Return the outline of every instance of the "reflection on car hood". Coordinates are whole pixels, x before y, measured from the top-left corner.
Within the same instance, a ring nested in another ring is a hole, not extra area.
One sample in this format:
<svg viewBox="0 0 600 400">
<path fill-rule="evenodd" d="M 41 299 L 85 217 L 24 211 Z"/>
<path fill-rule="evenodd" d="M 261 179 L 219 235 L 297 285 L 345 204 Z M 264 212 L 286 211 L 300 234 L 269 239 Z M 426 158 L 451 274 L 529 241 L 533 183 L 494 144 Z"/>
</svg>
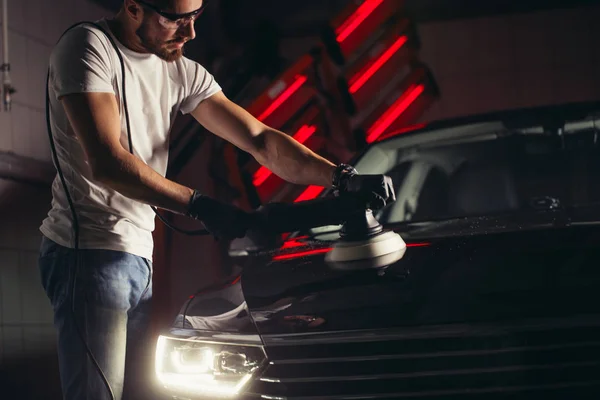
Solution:
<svg viewBox="0 0 600 400">
<path fill-rule="evenodd" d="M 394 229 L 403 233 L 404 237 L 415 238 L 426 237 L 430 238 L 437 237 L 453 237 L 488 234 L 494 233 L 544 229 L 571 226 L 600 224 L 600 208 L 596 207 L 581 208 L 533 211 L 527 211 L 505 214 L 470 217 L 454 218 L 445 220 L 395 224 Z"/>
<path fill-rule="evenodd" d="M 297 238 L 287 242 L 282 248 L 262 253 L 246 260 L 241 277 L 225 289 L 197 295 L 185 308 L 185 324 L 187 328 L 224 331 L 255 332 L 265 335 L 392 328 L 421 325 L 508 320 L 573 314 L 600 313 L 600 304 L 595 300 L 600 281 L 600 230 L 595 223 L 584 223 L 585 219 L 547 213 L 529 216 L 528 229 L 519 229 L 523 217 L 481 219 L 474 225 L 473 219 L 441 223 L 407 225 L 400 227 L 408 248 L 405 257 L 387 268 L 345 272 L 334 270 L 325 263 L 324 255 L 333 244 L 308 238 Z M 451 224 L 451 234 L 442 232 Z"/>
</svg>

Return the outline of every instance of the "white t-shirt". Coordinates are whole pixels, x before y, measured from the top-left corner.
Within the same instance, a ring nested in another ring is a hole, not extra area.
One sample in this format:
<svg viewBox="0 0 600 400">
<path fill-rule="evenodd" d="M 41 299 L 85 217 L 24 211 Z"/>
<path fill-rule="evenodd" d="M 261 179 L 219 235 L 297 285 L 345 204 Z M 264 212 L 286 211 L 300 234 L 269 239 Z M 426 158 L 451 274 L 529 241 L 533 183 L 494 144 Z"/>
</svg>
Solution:
<svg viewBox="0 0 600 400">
<path fill-rule="evenodd" d="M 79 228 L 79 248 L 118 250 L 152 259 L 155 214 L 150 206 L 128 198 L 94 180 L 81 145 L 75 136 L 59 99 L 62 95 L 84 92 L 110 92 L 116 95 L 121 115 L 121 144 L 129 151 L 126 123 L 122 98 L 122 78 L 120 61 L 112 44 L 102 31 L 89 23 L 72 29 L 62 37 L 50 56 L 50 76 L 49 87 L 51 126 L 60 165 L 76 210 Z M 110 33 L 120 50 L 124 61 L 126 74 L 126 96 L 134 154 L 160 174 L 165 176 L 168 162 L 169 133 L 178 112 L 189 113 L 202 101 L 222 89 L 213 76 L 197 63 L 184 57 L 174 62 L 167 62 L 152 54 L 143 54 L 132 51 L 124 46 Z M 52 207 L 39 229 L 45 236 L 63 246 L 74 248 L 73 217 L 61 182 L 57 174 L 52 186 Z M 98 24 L 110 32 L 105 20 L 99 20 Z"/>
</svg>

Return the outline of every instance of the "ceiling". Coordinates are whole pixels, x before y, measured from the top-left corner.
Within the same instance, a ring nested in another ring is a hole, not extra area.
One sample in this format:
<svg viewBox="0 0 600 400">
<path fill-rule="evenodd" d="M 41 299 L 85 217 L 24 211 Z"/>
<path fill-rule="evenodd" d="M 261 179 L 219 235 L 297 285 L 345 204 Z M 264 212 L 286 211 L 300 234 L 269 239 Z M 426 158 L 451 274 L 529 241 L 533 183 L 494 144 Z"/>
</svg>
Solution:
<svg viewBox="0 0 600 400">
<path fill-rule="evenodd" d="M 243 25 L 251 20 L 266 19 L 278 22 L 282 29 L 287 30 L 298 27 L 298 22 L 316 26 L 327 20 L 352 0 L 304 0 L 300 1 L 284 0 L 211 0 L 212 3 L 226 11 L 229 17 L 239 22 Z M 596 4 L 598 0 L 453 0 L 394 0 L 399 2 L 404 1 L 408 11 L 417 22 L 466 18 L 532 11 L 544 9 L 574 7 L 589 4 Z M 110 10 L 117 10 L 124 0 L 91 0 Z M 289 21 L 294 22 L 290 27 Z"/>
</svg>

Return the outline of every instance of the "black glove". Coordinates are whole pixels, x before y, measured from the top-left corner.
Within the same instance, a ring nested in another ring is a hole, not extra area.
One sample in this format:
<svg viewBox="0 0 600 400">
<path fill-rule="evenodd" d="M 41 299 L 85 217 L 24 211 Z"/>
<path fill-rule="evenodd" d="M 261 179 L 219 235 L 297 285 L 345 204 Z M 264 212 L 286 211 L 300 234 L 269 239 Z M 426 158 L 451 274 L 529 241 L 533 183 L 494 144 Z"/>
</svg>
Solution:
<svg viewBox="0 0 600 400">
<path fill-rule="evenodd" d="M 338 196 L 347 193 L 354 194 L 363 199 L 367 204 L 369 208 L 376 210 L 384 207 L 388 204 L 396 200 L 392 179 L 388 176 L 384 175 L 360 175 L 353 167 L 344 164 L 340 164 L 334 173 L 333 182 L 333 187 Z"/>
<path fill-rule="evenodd" d="M 244 237 L 251 224 L 251 218 L 250 214 L 235 206 L 223 203 L 219 201 L 194 191 L 188 209 L 188 215 L 193 218 L 200 220 L 206 229 L 218 240 L 223 239 L 228 240 Z"/>
</svg>

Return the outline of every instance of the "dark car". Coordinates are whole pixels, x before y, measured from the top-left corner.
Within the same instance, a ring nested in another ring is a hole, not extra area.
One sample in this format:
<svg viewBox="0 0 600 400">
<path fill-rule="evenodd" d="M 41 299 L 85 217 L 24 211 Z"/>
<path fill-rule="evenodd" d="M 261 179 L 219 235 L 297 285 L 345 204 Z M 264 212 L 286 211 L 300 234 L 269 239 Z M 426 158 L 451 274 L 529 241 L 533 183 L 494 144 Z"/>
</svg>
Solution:
<svg viewBox="0 0 600 400">
<path fill-rule="evenodd" d="M 408 246 L 403 258 L 391 265 L 346 271 L 330 267 L 324 259 L 340 235 L 340 225 L 323 226 L 292 233 L 284 242 L 270 248 L 242 241 L 231 246 L 240 272 L 221 285 L 200 290 L 182 308 L 170 330 L 157 343 L 157 377 L 167 393 L 176 398 L 331 399 L 409 399 L 590 398 L 600 393 L 600 103 L 586 103 L 514 111 L 436 123 L 371 145 L 353 163 L 361 173 L 388 174 L 394 179 L 397 201 L 374 213 L 384 228 L 399 233 Z"/>
</svg>

